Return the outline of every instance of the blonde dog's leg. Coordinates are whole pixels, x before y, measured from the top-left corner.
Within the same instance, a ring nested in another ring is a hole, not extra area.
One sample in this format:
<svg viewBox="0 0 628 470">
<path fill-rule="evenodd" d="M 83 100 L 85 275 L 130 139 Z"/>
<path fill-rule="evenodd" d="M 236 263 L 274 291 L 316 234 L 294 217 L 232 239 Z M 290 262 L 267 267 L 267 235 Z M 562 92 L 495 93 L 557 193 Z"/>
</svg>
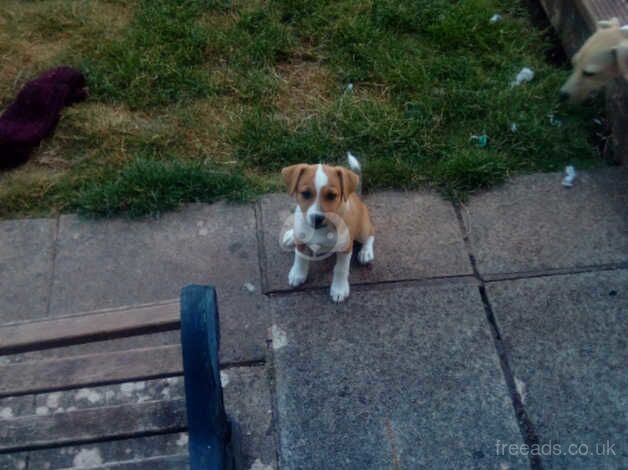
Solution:
<svg viewBox="0 0 628 470">
<path fill-rule="evenodd" d="M 350 250 L 347 252 L 337 252 L 337 258 L 333 273 L 333 278 L 330 291 L 330 294 L 333 301 L 338 303 L 343 301 L 349 296 L 350 290 L 350 286 L 348 281 L 350 269 L 350 263 L 352 251 Z"/>
</svg>

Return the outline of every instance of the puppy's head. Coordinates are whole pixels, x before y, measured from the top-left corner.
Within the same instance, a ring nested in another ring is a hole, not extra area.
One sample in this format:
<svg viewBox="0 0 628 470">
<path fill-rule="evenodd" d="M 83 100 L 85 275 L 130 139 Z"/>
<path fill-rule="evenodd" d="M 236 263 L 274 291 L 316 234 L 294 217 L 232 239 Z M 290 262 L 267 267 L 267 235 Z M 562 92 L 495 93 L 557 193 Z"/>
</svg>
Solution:
<svg viewBox="0 0 628 470">
<path fill-rule="evenodd" d="M 596 91 L 600 89 L 611 80 L 622 75 L 628 79 L 628 26 L 621 27 L 616 17 L 611 20 L 599 22 L 597 31 L 589 38 L 578 52 L 572 57 L 573 73 L 560 90 L 560 96 L 562 100 L 569 100 L 573 102 L 580 102 Z"/>
<path fill-rule="evenodd" d="M 320 164 L 318 165 L 298 164 L 282 168 L 282 175 L 291 195 L 295 197 L 307 223 L 314 228 L 319 228 L 325 226 L 329 220 L 329 214 L 337 214 L 351 193 L 355 192 L 359 182 L 359 176 L 350 170 L 342 167 L 334 167 Z"/>
</svg>

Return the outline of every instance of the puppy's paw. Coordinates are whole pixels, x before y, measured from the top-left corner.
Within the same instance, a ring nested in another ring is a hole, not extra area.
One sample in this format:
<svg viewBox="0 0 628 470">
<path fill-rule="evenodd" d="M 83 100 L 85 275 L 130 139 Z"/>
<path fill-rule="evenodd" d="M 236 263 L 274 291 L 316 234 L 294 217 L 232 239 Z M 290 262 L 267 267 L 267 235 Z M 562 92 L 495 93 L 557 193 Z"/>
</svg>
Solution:
<svg viewBox="0 0 628 470">
<path fill-rule="evenodd" d="M 294 230 L 292 229 L 288 229 L 284 234 L 282 239 L 281 244 L 284 249 L 289 249 L 294 248 L 295 244 L 294 234 Z"/>
<path fill-rule="evenodd" d="M 358 253 L 358 262 L 361 264 L 368 264 L 374 260 L 373 242 L 364 244 Z"/>
<path fill-rule="evenodd" d="M 350 286 L 348 280 L 342 280 L 344 281 L 332 282 L 330 291 L 330 295 L 333 302 L 338 303 L 342 302 L 349 296 L 350 290 Z"/>
<path fill-rule="evenodd" d="M 307 272 L 303 272 L 302 270 L 295 266 L 293 266 L 290 271 L 288 276 L 289 280 L 289 286 L 296 287 L 304 283 L 307 277 Z"/>
</svg>

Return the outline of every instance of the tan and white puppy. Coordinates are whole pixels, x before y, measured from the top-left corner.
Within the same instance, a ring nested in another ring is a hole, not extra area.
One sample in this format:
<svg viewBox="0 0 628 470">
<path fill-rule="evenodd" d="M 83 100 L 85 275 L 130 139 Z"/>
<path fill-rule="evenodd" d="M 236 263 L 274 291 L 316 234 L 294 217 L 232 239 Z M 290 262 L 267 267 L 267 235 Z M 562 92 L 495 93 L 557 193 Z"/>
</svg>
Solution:
<svg viewBox="0 0 628 470">
<path fill-rule="evenodd" d="M 369 217 L 368 209 L 356 192 L 360 182 L 360 164 L 352 155 L 348 154 L 350 169 L 338 166 L 299 164 L 286 167 L 281 172 L 290 194 L 297 200 L 293 228 L 287 231 L 283 240 L 284 245 L 294 244 L 295 250 L 294 262 L 287 278 L 291 286 L 297 286 L 305 282 L 308 274 L 310 260 L 320 258 L 327 254 L 336 253 L 336 260 L 330 292 L 333 302 L 341 302 L 347 298 L 350 292 L 349 278 L 350 264 L 354 240 L 360 242 L 362 246 L 358 255 L 358 261 L 363 264 L 371 262 L 374 258 L 373 246 L 374 242 L 374 230 Z"/>
<path fill-rule="evenodd" d="M 580 102 L 615 78 L 622 76 L 628 79 L 628 25 L 621 28 L 617 17 L 610 20 L 598 22 L 597 31 L 586 41 L 582 47 L 572 58 L 573 73 L 560 90 L 560 96 L 562 100 L 569 100 L 573 102 Z"/>
</svg>

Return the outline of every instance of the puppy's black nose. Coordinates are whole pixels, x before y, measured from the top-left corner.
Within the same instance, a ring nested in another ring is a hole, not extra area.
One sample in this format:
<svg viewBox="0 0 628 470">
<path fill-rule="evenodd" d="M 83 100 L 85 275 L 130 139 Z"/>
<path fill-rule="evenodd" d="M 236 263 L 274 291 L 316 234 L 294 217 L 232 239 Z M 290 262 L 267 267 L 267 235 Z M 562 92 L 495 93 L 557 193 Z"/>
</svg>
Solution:
<svg viewBox="0 0 628 470">
<path fill-rule="evenodd" d="M 569 93 L 561 90 L 559 94 L 560 101 L 563 102 L 567 101 L 569 99 L 570 95 Z"/>
<path fill-rule="evenodd" d="M 326 217 L 322 214 L 315 214 L 311 215 L 311 221 L 314 228 L 319 228 L 323 225 L 325 218 Z"/>
</svg>

